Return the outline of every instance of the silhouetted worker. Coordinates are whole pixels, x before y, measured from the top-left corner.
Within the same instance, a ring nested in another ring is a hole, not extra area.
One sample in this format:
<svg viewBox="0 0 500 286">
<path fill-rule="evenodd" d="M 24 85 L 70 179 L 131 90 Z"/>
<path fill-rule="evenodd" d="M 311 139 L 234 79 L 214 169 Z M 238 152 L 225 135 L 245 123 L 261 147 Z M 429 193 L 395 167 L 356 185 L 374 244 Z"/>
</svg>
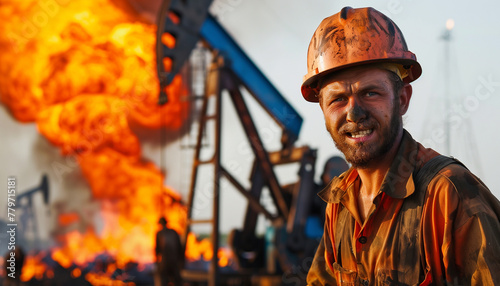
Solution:
<svg viewBox="0 0 500 286">
<path fill-rule="evenodd" d="M 334 156 L 330 158 L 329 158 L 325 164 L 321 178 L 324 185 L 325 186 L 335 177 L 341 175 L 341 174 L 349 169 L 349 167 L 345 159 L 340 156 Z"/>
<path fill-rule="evenodd" d="M 332 156 L 326 161 L 321 175 L 321 179 L 320 184 L 317 184 L 316 187 L 318 192 L 324 189 L 333 178 L 341 175 L 341 174 L 349 169 L 348 165 L 344 158 L 340 156 Z M 313 203 L 312 213 L 316 212 L 321 218 L 322 225 L 324 225 L 325 214 L 326 204 L 319 196 L 315 196 Z"/>
<path fill-rule="evenodd" d="M 156 233 L 156 246 L 155 250 L 159 276 L 160 277 L 162 286 L 171 285 L 181 285 L 182 280 L 180 274 L 180 272 L 183 266 L 184 256 L 179 236 L 175 230 L 167 228 L 167 220 L 162 216 L 159 220 L 159 225 L 161 223 L 162 229 Z"/>
<path fill-rule="evenodd" d="M 20 247 L 16 246 L 15 250 L 9 251 L 6 255 L 4 260 L 5 280 L 5 286 L 20 286 L 20 280 L 21 272 L 24 262 L 24 253 Z"/>
</svg>

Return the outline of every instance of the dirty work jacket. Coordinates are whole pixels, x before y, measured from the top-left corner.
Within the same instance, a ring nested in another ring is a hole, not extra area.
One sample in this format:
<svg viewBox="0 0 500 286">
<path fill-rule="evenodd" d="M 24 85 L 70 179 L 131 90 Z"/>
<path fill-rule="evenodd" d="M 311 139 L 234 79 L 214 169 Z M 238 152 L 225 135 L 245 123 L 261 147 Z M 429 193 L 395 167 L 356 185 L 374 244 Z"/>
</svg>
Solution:
<svg viewBox="0 0 500 286">
<path fill-rule="evenodd" d="M 405 210 L 404 204 L 416 190 L 413 176 L 429 159 L 438 155 L 434 150 L 425 148 L 414 140 L 405 129 L 398 152 L 387 174 L 364 223 L 361 223 L 357 203 L 360 181 L 357 171 L 352 168 L 334 180 L 319 194 L 328 204 L 326 211 L 325 229 L 324 234 L 308 274 L 307 280 L 309 285 L 500 285 L 500 203 L 482 183 L 464 167 L 457 164 L 452 164 L 442 169 L 429 183 L 420 219 L 420 235 L 416 226 L 412 229 L 401 222 L 401 217 Z M 419 237 L 413 247 L 408 247 L 404 233 Z"/>
</svg>

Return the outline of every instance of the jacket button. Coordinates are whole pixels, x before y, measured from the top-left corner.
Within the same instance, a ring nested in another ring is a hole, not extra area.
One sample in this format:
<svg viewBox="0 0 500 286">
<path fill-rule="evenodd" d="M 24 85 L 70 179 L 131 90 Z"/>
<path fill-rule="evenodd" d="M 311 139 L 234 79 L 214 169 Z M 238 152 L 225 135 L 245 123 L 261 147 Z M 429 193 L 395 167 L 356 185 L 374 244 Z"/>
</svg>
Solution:
<svg viewBox="0 0 500 286">
<path fill-rule="evenodd" d="M 363 244 L 367 243 L 367 237 L 366 236 L 362 236 L 358 239 L 359 243 Z"/>
</svg>

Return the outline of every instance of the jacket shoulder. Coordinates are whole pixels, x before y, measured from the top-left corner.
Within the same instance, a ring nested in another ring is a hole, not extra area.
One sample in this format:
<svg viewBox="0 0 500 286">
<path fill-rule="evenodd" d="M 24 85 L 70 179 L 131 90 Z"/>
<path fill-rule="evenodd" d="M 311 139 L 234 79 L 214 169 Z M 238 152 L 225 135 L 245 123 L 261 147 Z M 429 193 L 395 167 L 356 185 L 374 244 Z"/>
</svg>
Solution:
<svg viewBox="0 0 500 286">
<path fill-rule="evenodd" d="M 469 216 L 475 215 L 478 213 L 487 213 L 493 216 L 498 216 L 500 213 L 500 203 L 483 182 L 469 170 L 460 164 L 450 164 L 437 173 L 435 177 L 431 181 L 428 186 L 428 199 L 439 199 L 440 205 L 449 204 L 457 204 L 463 211 L 467 212 Z"/>
</svg>

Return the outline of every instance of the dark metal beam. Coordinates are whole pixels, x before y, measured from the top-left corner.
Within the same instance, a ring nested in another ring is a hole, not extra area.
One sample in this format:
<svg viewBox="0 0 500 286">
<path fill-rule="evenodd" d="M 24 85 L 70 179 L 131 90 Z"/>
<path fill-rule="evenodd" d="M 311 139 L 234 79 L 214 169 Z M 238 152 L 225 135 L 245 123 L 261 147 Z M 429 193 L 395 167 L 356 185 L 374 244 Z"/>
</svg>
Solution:
<svg viewBox="0 0 500 286">
<path fill-rule="evenodd" d="M 251 193 L 244 188 L 225 168 L 221 167 L 222 176 L 223 174 L 236 188 L 248 201 L 250 206 L 251 207 L 257 212 L 264 214 L 265 217 L 270 220 L 273 221 L 279 218 L 269 213 L 269 211 L 262 206 L 258 200 L 258 198 L 253 197 Z"/>
<path fill-rule="evenodd" d="M 289 211 L 283 196 L 279 182 L 274 171 L 267 152 L 264 147 L 245 102 L 239 89 L 239 81 L 235 74 L 234 74 L 229 70 L 225 70 L 224 83 L 223 81 L 224 86 L 229 92 L 241 123 L 254 153 L 261 167 L 268 185 L 271 191 L 271 195 L 276 205 L 281 216 L 286 219 Z"/>
</svg>

